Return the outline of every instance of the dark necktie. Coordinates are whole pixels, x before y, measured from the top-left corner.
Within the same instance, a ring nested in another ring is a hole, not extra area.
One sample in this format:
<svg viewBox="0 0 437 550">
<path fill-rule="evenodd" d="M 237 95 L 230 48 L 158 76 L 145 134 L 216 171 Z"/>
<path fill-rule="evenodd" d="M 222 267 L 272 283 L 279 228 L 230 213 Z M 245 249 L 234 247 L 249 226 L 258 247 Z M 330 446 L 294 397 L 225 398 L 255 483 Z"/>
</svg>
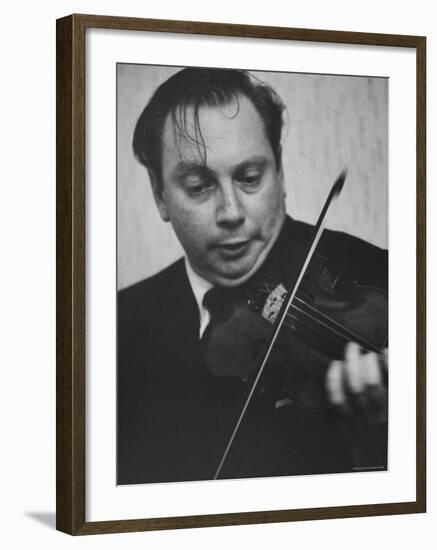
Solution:
<svg viewBox="0 0 437 550">
<path fill-rule="evenodd" d="M 210 315 L 210 321 L 203 334 L 200 340 L 204 343 L 206 338 L 207 338 L 212 326 L 218 319 L 223 320 L 226 318 L 227 311 L 229 312 L 226 307 L 231 304 L 233 300 L 237 299 L 239 293 L 238 289 L 215 286 L 208 290 L 203 299 L 203 305 L 208 311 Z"/>
<path fill-rule="evenodd" d="M 236 292 L 231 290 L 224 287 L 215 286 L 208 290 L 203 299 L 203 304 L 210 314 L 211 320 L 215 320 L 220 313 L 231 299 L 233 294 Z"/>
</svg>

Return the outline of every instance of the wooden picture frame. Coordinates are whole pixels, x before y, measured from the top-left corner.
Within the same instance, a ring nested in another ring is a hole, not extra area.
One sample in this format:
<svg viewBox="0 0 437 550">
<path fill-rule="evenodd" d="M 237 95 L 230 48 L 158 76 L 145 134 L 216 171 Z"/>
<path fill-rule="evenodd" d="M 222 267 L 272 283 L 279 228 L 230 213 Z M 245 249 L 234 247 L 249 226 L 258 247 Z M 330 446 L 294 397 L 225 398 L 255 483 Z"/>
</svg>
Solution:
<svg viewBox="0 0 437 550">
<path fill-rule="evenodd" d="M 57 304 L 57 530 L 73 535 L 248 524 L 426 512 L 426 378 L 425 374 L 426 342 L 425 322 L 426 258 L 426 37 L 258 26 L 85 15 L 71 15 L 57 21 Z M 271 510 L 229 513 L 99 521 L 86 521 L 86 422 L 87 416 L 85 386 L 86 374 L 86 228 L 86 154 L 85 133 L 86 111 L 85 105 L 86 43 L 85 36 L 88 29 L 102 29 L 244 38 L 248 40 L 259 39 L 405 48 L 415 50 L 416 68 L 416 232 L 417 320 L 416 335 L 416 499 L 406 502 L 393 502 L 357 505 Z"/>
</svg>

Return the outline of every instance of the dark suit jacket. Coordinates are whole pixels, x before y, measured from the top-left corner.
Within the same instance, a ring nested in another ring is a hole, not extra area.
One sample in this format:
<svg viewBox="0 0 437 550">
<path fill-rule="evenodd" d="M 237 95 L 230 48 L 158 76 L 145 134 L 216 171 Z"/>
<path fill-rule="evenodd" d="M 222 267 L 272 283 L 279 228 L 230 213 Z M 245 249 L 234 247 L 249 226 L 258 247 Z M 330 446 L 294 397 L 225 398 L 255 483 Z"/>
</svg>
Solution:
<svg viewBox="0 0 437 550">
<path fill-rule="evenodd" d="M 238 376 L 215 376 L 205 367 L 198 336 L 199 322 L 197 306 L 181 259 L 158 274 L 119 292 L 118 303 L 117 432 L 117 480 L 118 484 L 212 479 L 242 406 L 248 387 Z M 272 374 L 253 400 L 220 476 L 224 478 L 254 477 L 351 471 L 354 466 L 348 434 L 344 431 L 335 411 L 330 409 L 317 412 L 293 405 L 278 408 L 274 406 L 283 388 L 280 375 Z M 325 231 L 317 251 L 342 273 L 342 278 L 387 289 L 387 252 L 343 233 Z M 288 276 L 298 269 L 299 259 L 312 234 L 311 226 L 287 218 L 280 236 L 262 270 L 274 264 L 283 265 L 285 256 L 296 260 L 286 262 Z M 374 466 L 384 468 L 386 463 L 386 433 L 380 436 Z"/>
</svg>

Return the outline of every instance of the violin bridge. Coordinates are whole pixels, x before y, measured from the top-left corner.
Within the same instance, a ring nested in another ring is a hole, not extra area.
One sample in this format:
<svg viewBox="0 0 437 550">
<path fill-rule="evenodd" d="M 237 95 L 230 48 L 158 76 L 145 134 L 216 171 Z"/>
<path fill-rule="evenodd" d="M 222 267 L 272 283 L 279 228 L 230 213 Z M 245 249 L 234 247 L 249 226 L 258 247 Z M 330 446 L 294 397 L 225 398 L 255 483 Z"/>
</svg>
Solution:
<svg viewBox="0 0 437 550">
<path fill-rule="evenodd" d="M 287 291 L 282 283 L 277 286 L 270 293 L 265 301 L 262 313 L 263 318 L 270 323 L 274 324 L 278 315 L 282 305 L 287 295 Z"/>
</svg>

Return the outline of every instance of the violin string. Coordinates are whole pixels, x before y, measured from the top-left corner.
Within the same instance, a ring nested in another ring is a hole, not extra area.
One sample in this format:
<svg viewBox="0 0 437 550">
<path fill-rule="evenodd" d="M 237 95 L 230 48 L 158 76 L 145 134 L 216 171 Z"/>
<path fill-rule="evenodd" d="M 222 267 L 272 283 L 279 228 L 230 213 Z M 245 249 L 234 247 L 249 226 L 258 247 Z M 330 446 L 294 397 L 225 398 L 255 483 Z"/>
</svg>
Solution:
<svg viewBox="0 0 437 550">
<path fill-rule="evenodd" d="M 373 344 L 364 337 L 358 334 L 352 330 L 346 327 L 339 322 L 338 321 L 322 311 L 319 310 L 304 300 L 296 296 L 296 300 L 304 305 L 309 309 L 325 319 L 330 322 L 337 327 L 340 332 L 343 331 L 346 335 L 346 337 L 352 337 L 353 339 L 362 341 L 368 348 L 379 353 L 381 349 Z"/>
<path fill-rule="evenodd" d="M 304 301 L 300 300 L 310 309 L 311 309 L 322 316 L 328 321 L 337 326 L 339 328 L 335 328 L 322 320 L 318 319 L 309 313 L 292 304 L 286 316 L 298 321 L 301 320 L 290 313 L 290 310 L 293 309 L 302 315 L 323 326 L 327 330 L 338 336 L 340 336 L 343 340 L 348 341 L 352 340 L 371 351 L 380 352 L 381 350 L 363 337 L 348 329 L 345 330 L 340 323 L 333 319 L 329 316 L 320 312 Z"/>
<path fill-rule="evenodd" d="M 338 335 L 348 341 L 353 340 L 370 351 L 380 352 L 381 349 L 362 336 L 344 326 L 335 319 L 334 319 L 325 313 L 319 310 L 301 298 L 296 295 L 294 301 L 299 302 L 318 315 L 323 318 L 329 323 L 335 324 L 336 329 L 332 327 L 301 309 L 292 303 L 290 306 L 289 311 L 293 308 L 297 311 L 313 320 L 314 322 L 319 323 L 325 328 Z M 300 320 L 297 316 L 292 318 L 296 320 Z M 291 315 L 289 312 L 287 315 Z"/>
<path fill-rule="evenodd" d="M 346 341 L 352 340 L 358 343 L 363 347 L 368 349 L 369 351 L 380 352 L 380 349 L 365 338 L 344 326 L 336 320 L 315 308 L 304 300 L 296 296 L 294 301 L 299 302 L 318 315 L 326 320 L 328 322 L 324 322 L 316 317 L 301 309 L 292 303 L 290 306 L 287 316 L 299 321 L 299 317 L 293 317 L 289 310 L 294 309 L 299 313 L 306 316 L 315 322 L 323 326 L 326 330 L 330 331 Z M 337 328 L 331 327 L 328 323 L 332 324 Z"/>
<path fill-rule="evenodd" d="M 288 321 L 292 319 L 294 323 L 298 322 L 301 326 L 301 330 L 307 328 L 310 334 L 316 335 L 321 340 L 325 340 L 329 346 L 329 344 L 345 344 L 351 340 L 344 335 L 329 327 L 324 327 L 323 323 L 310 324 L 309 322 L 308 315 L 306 320 L 304 316 L 296 316 L 292 314 L 288 314 L 287 317 Z M 295 328 L 295 324 L 288 322 L 287 321 L 286 326 L 291 329 Z M 356 342 L 362 344 L 360 342 Z"/>
<path fill-rule="evenodd" d="M 358 334 L 352 330 L 346 327 L 336 320 L 322 311 L 319 310 L 301 298 L 296 294 L 294 300 L 289 306 L 289 310 L 295 308 L 303 314 L 310 315 L 296 306 L 295 307 L 294 302 L 299 302 L 318 315 L 323 318 L 328 322 L 336 326 L 339 333 L 344 333 L 345 337 L 353 340 L 372 351 L 381 352 L 381 348 L 377 347 L 364 337 Z M 315 317 L 310 317 L 316 322 L 324 324 Z M 276 311 L 279 312 L 280 306 L 276 307 Z M 325 323 L 323 326 L 329 329 L 329 328 Z"/>
<path fill-rule="evenodd" d="M 286 326 L 292 330 L 296 328 L 296 323 L 299 324 L 301 329 L 308 329 L 310 335 L 313 334 L 328 341 L 329 340 L 334 343 L 339 342 L 341 343 L 351 341 L 346 336 L 321 323 L 311 324 L 312 316 L 298 315 L 294 315 L 290 312 L 287 316 L 287 321 Z"/>
</svg>

